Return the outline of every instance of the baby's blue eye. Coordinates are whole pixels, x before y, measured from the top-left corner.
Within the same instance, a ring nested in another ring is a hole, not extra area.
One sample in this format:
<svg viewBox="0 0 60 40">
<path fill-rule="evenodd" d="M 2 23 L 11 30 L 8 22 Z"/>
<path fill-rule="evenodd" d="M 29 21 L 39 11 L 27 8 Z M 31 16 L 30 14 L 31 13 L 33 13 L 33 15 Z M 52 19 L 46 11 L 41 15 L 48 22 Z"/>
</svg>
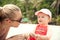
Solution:
<svg viewBox="0 0 60 40">
<path fill-rule="evenodd" d="M 44 18 L 44 16 L 41 17 Z"/>
<path fill-rule="evenodd" d="M 38 16 L 38 18 L 46 18 L 43 16 Z"/>
</svg>

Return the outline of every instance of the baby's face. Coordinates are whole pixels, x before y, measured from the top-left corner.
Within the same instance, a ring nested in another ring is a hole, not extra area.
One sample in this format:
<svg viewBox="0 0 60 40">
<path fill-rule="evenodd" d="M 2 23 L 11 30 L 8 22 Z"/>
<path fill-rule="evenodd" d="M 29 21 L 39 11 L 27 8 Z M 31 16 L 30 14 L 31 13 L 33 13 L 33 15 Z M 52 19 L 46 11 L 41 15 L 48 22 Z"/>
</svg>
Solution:
<svg viewBox="0 0 60 40">
<path fill-rule="evenodd" d="M 49 16 L 43 13 L 39 13 L 37 16 L 38 22 L 40 24 L 44 24 L 42 25 L 48 24 L 48 23 L 50 20 Z"/>
</svg>

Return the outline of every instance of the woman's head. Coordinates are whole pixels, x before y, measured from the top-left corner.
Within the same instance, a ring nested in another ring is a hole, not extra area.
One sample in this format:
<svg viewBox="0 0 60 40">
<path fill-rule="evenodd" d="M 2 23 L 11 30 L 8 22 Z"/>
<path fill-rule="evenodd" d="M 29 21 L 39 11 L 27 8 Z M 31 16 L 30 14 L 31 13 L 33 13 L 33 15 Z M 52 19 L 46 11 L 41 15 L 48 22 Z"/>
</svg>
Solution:
<svg viewBox="0 0 60 40">
<path fill-rule="evenodd" d="M 12 20 L 18 17 L 19 16 L 20 16 L 21 19 L 22 16 L 20 8 L 15 5 L 11 4 L 6 4 L 8 5 L 4 5 L 3 8 L 3 12 Z M 17 14 L 17 12 L 18 12 L 18 13 Z M 18 14 L 19 14 L 19 15 L 18 15 Z"/>
<path fill-rule="evenodd" d="M 20 8 L 15 5 L 11 4 L 6 4 L 8 5 L 4 5 L 1 10 L 0 14 L 1 14 L 2 21 L 5 20 L 9 21 L 11 24 L 11 26 L 18 26 L 19 23 L 22 17 L 21 11 Z"/>
</svg>

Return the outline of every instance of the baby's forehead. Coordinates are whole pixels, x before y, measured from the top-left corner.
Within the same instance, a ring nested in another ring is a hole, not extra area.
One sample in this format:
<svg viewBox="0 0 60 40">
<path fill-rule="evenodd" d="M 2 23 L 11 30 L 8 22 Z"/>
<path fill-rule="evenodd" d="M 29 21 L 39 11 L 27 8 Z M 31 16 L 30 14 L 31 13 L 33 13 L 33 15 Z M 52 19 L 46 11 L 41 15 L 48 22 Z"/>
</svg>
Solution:
<svg viewBox="0 0 60 40">
<path fill-rule="evenodd" d="M 37 17 L 39 16 L 50 17 L 50 16 L 41 12 L 41 13 L 38 14 Z"/>
<path fill-rule="evenodd" d="M 39 12 L 37 16 L 43 15 L 46 16 L 48 15 L 42 12 Z"/>
</svg>

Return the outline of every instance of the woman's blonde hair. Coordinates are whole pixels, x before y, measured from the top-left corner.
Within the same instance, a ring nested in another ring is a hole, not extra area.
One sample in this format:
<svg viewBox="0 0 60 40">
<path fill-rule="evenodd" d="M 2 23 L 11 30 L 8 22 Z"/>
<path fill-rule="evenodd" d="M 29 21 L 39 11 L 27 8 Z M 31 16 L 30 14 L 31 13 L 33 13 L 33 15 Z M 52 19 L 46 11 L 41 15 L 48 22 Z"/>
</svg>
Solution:
<svg viewBox="0 0 60 40">
<path fill-rule="evenodd" d="M 0 22 L 3 20 L 2 15 L 3 15 L 2 10 L 3 7 L 0 7 Z"/>
<path fill-rule="evenodd" d="M 15 12 L 16 11 L 20 11 L 20 16 L 22 17 L 21 11 L 20 8 L 15 5 L 11 4 L 8 4 L 4 5 L 4 6 L 0 8 L 0 17 L 3 21 L 4 18 L 8 18 L 12 20 L 16 17 Z"/>
</svg>

